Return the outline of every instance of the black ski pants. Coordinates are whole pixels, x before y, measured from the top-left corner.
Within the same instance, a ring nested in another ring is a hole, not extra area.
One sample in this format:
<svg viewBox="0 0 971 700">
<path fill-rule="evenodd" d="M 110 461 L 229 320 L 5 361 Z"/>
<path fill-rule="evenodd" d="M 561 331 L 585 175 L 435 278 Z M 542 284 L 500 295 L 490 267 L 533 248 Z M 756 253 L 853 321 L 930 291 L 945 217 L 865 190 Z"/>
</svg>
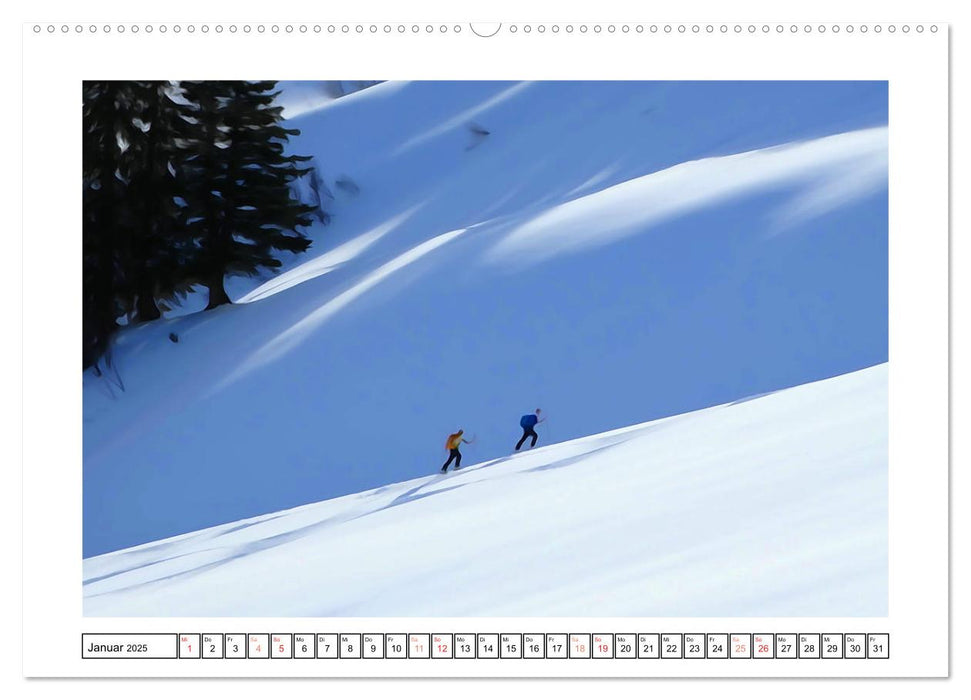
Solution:
<svg viewBox="0 0 971 700">
<path fill-rule="evenodd" d="M 530 426 L 523 429 L 524 430 L 523 435 L 520 439 L 516 446 L 517 452 L 521 447 L 528 437 L 532 437 L 531 447 L 535 447 L 538 437 L 537 433 L 535 431 L 534 426 Z"/>
<path fill-rule="evenodd" d="M 442 471 L 446 471 L 449 466 L 454 460 L 456 469 L 460 467 L 461 457 L 461 452 L 456 448 L 452 448 L 454 449 L 450 449 L 449 458 L 442 467 Z"/>
</svg>

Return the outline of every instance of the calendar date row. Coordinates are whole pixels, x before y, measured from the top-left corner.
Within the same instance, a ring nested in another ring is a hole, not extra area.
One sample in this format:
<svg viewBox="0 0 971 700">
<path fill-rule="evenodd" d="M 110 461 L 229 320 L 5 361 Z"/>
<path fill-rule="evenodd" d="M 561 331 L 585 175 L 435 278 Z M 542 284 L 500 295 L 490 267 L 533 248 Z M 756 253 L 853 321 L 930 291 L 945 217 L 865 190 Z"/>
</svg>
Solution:
<svg viewBox="0 0 971 700">
<path fill-rule="evenodd" d="M 884 633 L 453 633 L 189 633 L 163 634 L 82 634 L 82 658 L 91 659 L 522 659 L 889 659 L 889 635 Z"/>
</svg>

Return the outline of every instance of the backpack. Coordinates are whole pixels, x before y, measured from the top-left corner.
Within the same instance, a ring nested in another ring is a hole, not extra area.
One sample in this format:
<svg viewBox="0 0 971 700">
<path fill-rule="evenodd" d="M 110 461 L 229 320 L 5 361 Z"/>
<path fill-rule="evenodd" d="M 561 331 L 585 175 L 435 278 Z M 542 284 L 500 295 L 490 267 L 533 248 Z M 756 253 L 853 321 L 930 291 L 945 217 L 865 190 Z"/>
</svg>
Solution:
<svg viewBox="0 0 971 700">
<path fill-rule="evenodd" d="M 522 416 L 520 421 L 520 425 L 523 429 L 530 428 L 536 425 L 538 421 L 538 419 L 535 414 L 527 414 Z"/>
</svg>

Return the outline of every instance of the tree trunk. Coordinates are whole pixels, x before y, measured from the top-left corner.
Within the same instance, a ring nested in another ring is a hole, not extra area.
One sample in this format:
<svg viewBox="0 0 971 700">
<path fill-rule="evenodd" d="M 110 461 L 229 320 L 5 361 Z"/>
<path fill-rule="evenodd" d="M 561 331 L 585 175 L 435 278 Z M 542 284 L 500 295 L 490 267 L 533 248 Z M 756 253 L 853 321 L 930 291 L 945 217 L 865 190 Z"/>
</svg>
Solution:
<svg viewBox="0 0 971 700">
<path fill-rule="evenodd" d="M 214 309 L 220 305 L 232 303 L 224 287 L 224 276 L 221 272 L 213 275 L 208 284 L 209 292 L 209 302 L 205 310 Z"/>
<path fill-rule="evenodd" d="M 157 306 L 153 295 L 143 291 L 139 293 L 136 304 L 137 322 L 144 322 L 156 320 L 162 316 Z"/>
</svg>

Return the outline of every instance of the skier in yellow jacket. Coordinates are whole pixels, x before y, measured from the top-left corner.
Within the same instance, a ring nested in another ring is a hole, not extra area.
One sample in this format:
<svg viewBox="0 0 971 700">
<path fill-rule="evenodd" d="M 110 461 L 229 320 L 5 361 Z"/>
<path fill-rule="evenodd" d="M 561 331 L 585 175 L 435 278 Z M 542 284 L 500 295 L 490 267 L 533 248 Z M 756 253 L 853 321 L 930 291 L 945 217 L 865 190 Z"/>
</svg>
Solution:
<svg viewBox="0 0 971 700">
<path fill-rule="evenodd" d="M 441 469 L 444 474 L 454 459 L 456 469 L 460 468 L 461 458 L 462 457 L 459 448 L 462 443 L 471 444 L 471 442 L 463 438 L 464 431 L 461 429 L 454 433 L 448 436 L 445 446 L 449 451 L 449 457 Z"/>
</svg>

